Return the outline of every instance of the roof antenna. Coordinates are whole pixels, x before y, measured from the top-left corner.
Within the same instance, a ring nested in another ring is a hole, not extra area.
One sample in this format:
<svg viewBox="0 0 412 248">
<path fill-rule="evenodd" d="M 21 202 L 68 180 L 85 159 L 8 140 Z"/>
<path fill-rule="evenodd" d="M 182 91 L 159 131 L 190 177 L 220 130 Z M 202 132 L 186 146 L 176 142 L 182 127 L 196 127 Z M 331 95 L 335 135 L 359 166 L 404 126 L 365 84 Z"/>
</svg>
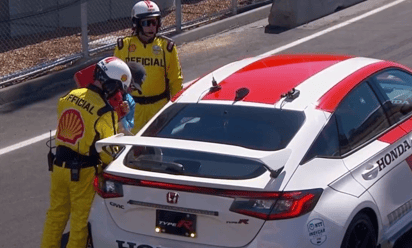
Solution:
<svg viewBox="0 0 412 248">
<path fill-rule="evenodd" d="M 213 75 L 213 71 L 212 74 L 212 86 L 209 90 L 210 93 L 212 93 L 220 90 L 221 88 L 221 86 L 217 84 L 217 82 L 214 77 Z"/>
<path fill-rule="evenodd" d="M 236 102 L 241 100 L 246 97 L 249 93 L 250 92 L 248 88 L 241 88 L 237 90 L 236 89 L 236 94 L 233 105 L 235 102 L 236 104 Z"/>
<path fill-rule="evenodd" d="M 280 108 L 281 110 L 285 103 L 286 102 L 291 102 L 300 96 L 300 91 L 294 88 L 292 88 L 289 92 L 282 94 L 281 93 L 281 98 L 284 98 L 281 104 Z"/>
</svg>

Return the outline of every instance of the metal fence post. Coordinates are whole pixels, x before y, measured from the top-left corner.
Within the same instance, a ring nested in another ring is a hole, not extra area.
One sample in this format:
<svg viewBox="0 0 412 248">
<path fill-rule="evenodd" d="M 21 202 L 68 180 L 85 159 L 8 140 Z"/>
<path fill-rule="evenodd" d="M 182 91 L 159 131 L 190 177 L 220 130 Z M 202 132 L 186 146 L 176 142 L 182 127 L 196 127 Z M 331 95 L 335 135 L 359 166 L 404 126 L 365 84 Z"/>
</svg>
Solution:
<svg viewBox="0 0 412 248">
<path fill-rule="evenodd" d="M 8 0 L 0 0 L 0 41 L 2 38 L 7 39 L 11 37 L 10 22 L 9 2 Z"/>
<path fill-rule="evenodd" d="M 87 0 L 81 0 L 80 13 L 81 11 L 81 27 L 82 45 L 82 49 L 83 57 L 85 58 L 89 58 L 88 39 L 88 32 L 87 13 Z"/>
<path fill-rule="evenodd" d="M 175 0 L 176 10 L 176 32 L 179 33 L 182 31 L 182 26 L 181 28 L 182 20 L 182 7 L 181 0 Z"/>
<path fill-rule="evenodd" d="M 232 14 L 235 15 L 237 14 L 237 10 L 238 0 L 232 0 Z"/>
</svg>

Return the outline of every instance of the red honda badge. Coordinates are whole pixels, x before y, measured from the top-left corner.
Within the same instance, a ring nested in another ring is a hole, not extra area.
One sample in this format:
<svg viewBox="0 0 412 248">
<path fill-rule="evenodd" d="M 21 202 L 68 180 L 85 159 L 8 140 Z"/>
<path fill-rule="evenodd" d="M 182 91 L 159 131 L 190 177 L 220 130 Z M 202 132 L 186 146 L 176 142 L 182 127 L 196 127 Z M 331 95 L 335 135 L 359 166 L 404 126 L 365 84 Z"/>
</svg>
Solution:
<svg viewBox="0 0 412 248">
<path fill-rule="evenodd" d="M 167 195 L 167 203 L 176 204 L 177 204 L 179 196 L 179 194 L 175 192 L 168 192 Z"/>
</svg>

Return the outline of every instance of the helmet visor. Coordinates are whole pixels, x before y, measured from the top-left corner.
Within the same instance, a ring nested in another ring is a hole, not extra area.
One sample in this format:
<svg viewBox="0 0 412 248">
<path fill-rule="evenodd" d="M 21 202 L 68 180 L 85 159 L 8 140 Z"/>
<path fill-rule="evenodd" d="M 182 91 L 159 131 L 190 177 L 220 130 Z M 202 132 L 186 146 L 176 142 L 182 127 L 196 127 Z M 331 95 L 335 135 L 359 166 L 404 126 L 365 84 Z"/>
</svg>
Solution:
<svg viewBox="0 0 412 248">
<path fill-rule="evenodd" d="M 152 25 L 153 26 L 157 26 L 158 24 L 158 20 L 156 19 L 147 19 L 143 20 L 142 19 L 140 23 L 142 27 L 148 27 Z"/>
</svg>

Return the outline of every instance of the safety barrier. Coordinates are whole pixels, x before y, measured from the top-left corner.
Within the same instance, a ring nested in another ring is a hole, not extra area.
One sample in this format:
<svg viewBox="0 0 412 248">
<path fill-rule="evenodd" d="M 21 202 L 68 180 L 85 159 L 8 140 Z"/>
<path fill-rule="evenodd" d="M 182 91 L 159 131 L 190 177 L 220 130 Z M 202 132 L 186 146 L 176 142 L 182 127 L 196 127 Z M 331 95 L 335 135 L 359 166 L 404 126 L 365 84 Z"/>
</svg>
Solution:
<svg viewBox="0 0 412 248">
<path fill-rule="evenodd" d="M 268 20 L 269 26 L 273 27 L 292 28 L 309 22 L 335 12 L 340 9 L 342 9 L 361 2 L 366 0 L 274 0 L 272 6 L 269 16 Z"/>
<path fill-rule="evenodd" d="M 131 34 L 131 24 L 130 15 L 132 6 L 136 3 L 136 0 L 24 0 L 18 1 L 0 0 L 0 89 L 20 82 L 51 69 L 103 51 L 113 49 L 117 38 Z M 177 33 L 239 13 L 243 10 L 269 3 L 273 0 L 154 0 L 162 9 L 162 26 L 160 32 L 166 34 Z"/>
</svg>

